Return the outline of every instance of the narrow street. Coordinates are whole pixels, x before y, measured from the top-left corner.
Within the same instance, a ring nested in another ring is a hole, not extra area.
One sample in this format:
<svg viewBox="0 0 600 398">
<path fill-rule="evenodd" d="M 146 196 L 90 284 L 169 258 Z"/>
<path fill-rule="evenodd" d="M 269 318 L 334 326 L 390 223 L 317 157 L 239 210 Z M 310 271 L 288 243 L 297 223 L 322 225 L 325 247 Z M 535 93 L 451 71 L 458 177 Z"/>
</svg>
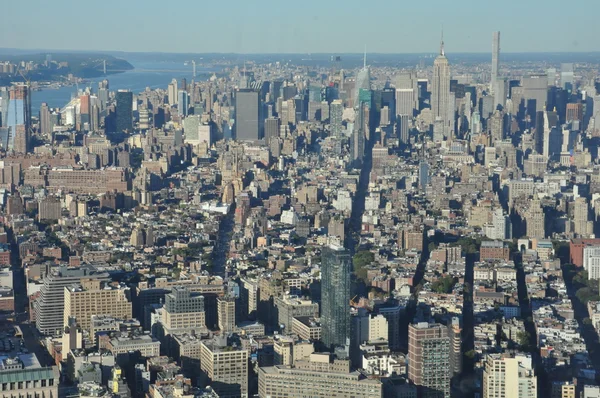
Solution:
<svg viewBox="0 0 600 398">
<path fill-rule="evenodd" d="M 360 242 L 360 236 L 362 223 L 362 219 L 365 208 L 365 200 L 368 192 L 368 188 L 370 180 L 370 175 L 372 168 L 372 157 L 373 139 L 365 142 L 365 153 L 360 171 L 359 183 L 357 189 L 352 205 L 352 210 L 351 217 L 348 224 L 348 230 L 346 231 L 345 246 L 353 256 Z"/>
<path fill-rule="evenodd" d="M 538 347 L 537 333 L 533 319 L 531 304 L 528 293 L 525 277 L 525 272 L 523 267 L 520 253 L 515 253 L 513 258 L 517 272 L 517 278 L 518 296 L 521 313 L 521 320 L 523 318 L 525 330 L 530 335 L 529 345 L 534 348 L 531 353 L 533 360 L 536 374 L 538 378 L 538 397 L 543 397 L 547 396 L 546 388 L 548 384 L 546 374 L 541 362 Z"/>
<path fill-rule="evenodd" d="M 41 339 L 34 325 L 29 322 L 29 301 L 27 295 L 27 285 L 24 270 L 21 264 L 18 247 L 16 240 L 11 229 L 7 229 L 7 234 L 11 252 L 11 268 L 13 272 L 13 283 L 15 302 L 16 323 L 20 328 L 23 335 L 23 340 L 25 347 L 30 353 L 34 353 L 42 366 L 53 366 L 54 362 L 47 350 L 41 343 Z"/>
<path fill-rule="evenodd" d="M 228 214 L 222 218 L 220 223 L 217 241 L 213 253 L 213 264 L 211 272 L 213 274 L 226 278 L 227 274 L 226 268 L 226 264 L 230 247 L 231 237 L 233 232 L 234 224 L 235 204 L 232 204 L 231 208 Z"/>
<path fill-rule="evenodd" d="M 583 320 L 589 317 L 586 304 L 580 301 L 576 294 L 577 292 L 577 286 L 574 285 L 573 279 L 574 273 L 569 271 L 569 267 L 563 264 L 562 268 L 563 276 L 567 290 L 567 293 L 571 301 L 575 317 L 578 321 L 582 336 L 585 341 L 588 353 L 593 365 L 596 370 L 600 370 L 600 343 L 598 335 L 592 324 L 583 323 Z"/>
<path fill-rule="evenodd" d="M 465 284 L 465 288 L 463 294 L 462 341 L 462 348 L 463 354 L 474 349 L 474 331 L 475 323 L 473 299 L 474 295 L 473 289 L 474 283 L 474 264 L 477 257 L 476 254 L 465 254 L 465 274 L 464 278 Z M 463 356 L 463 373 L 472 374 L 474 369 L 474 361 Z"/>
</svg>

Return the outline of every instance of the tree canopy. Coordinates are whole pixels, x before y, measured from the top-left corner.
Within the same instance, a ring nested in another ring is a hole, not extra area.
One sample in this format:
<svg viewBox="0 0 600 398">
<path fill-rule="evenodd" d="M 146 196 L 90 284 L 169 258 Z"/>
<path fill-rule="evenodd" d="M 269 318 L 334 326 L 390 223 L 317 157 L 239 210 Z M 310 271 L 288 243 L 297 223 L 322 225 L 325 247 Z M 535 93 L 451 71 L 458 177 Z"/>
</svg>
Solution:
<svg viewBox="0 0 600 398">
<path fill-rule="evenodd" d="M 431 287 L 434 292 L 442 294 L 445 293 L 447 294 L 452 292 L 452 290 L 456 282 L 455 278 L 449 275 L 447 275 L 440 278 L 433 282 Z"/>
</svg>

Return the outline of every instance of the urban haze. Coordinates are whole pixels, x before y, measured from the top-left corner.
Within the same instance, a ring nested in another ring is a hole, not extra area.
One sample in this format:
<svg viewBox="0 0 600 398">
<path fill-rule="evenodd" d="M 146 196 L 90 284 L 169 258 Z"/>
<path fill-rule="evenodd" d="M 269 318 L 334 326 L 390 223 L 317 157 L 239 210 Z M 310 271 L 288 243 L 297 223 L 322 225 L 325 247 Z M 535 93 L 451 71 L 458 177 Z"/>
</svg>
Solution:
<svg viewBox="0 0 600 398">
<path fill-rule="evenodd" d="M 464 25 L 457 10 L 437 1 L 429 21 L 392 44 L 394 29 L 407 30 L 417 22 L 390 26 L 403 7 L 392 4 L 380 23 L 367 11 L 360 26 L 361 5 L 352 0 L 342 9 L 327 3 L 300 27 L 295 11 L 268 7 L 262 12 L 234 1 L 227 27 L 216 4 L 169 9 L 168 4 L 106 1 L 103 9 L 90 5 L 66 9 L 33 0 L 14 3 L 0 30 L 0 180 L 0 398 L 287 398 L 291 397 L 398 398 L 600 398 L 600 175 L 600 53 L 593 38 L 599 36 L 592 3 L 574 29 L 556 25 L 557 39 L 547 29 L 571 7 L 522 3 L 522 12 L 511 19 L 505 8 L 475 3 L 472 8 L 488 15 Z M 182 34 L 201 10 L 196 30 Z M 167 19 L 173 30 L 153 30 Z"/>
</svg>

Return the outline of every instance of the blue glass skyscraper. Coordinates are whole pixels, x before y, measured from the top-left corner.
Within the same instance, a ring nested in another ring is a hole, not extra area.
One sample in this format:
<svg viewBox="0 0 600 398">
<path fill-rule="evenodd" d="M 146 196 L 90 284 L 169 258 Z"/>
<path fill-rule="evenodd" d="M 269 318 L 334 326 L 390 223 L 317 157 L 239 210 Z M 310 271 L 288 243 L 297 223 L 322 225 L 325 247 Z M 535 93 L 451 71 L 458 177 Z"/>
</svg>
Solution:
<svg viewBox="0 0 600 398">
<path fill-rule="evenodd" d="M 352 259 L 349 251 L 339 246 L 332 245 L 324 248 L 322 252 L 321 289 L 321 314 L 322 340 L 325 346 L 330 349 L 337 346 L 342 346 L 346 344 L 350 334 L 350 310 L 349 306 L 351 285 Z"/>
<path fill-rule="evenodd" d="M 189 105 L 189 96 L 187 92 L 181 89 L 178 93 L 178 111 L 180 115 L 184 117 L 188 115 Z"/>
<path fill-rule="evenodd" d="M 116 132 L 124 132 L 133 133 L 133 93 L 129 91 L 125 90 L 119 90 L 116 94 Z"/>
<path fill-rule="evenodd" d="M 421 161 L 419 165 L 419 186 L 424 190 L 429 183 L 430 179 L 429 172 L 429 164 L 425 161 Z"/>
</svg>

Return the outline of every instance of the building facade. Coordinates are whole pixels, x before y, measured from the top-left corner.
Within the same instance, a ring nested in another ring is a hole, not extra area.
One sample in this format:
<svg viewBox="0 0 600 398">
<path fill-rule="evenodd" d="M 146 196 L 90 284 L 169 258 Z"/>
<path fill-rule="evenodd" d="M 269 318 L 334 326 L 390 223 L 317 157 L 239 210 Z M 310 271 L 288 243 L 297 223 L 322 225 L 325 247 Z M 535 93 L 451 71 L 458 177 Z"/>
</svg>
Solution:
<svg viewBox="0 0 600 398">
<path fill-rule="evenodd" d="M 126 287 L 109 285 L 103 283 L 97 279 L 82 279 L 79 285 L 65 287 L 64 296 L 64 326 L 69 325 L 69 320 L 72 318 L 76 319 L 79 326 L 84 329 L 90 330 L 92 316 L 97 315 L 108 315 L 116 318 L 128 320 L 132 318 L 132 305 L 130 293 L 130 289 Z"/>
<path fill-rule="evenodd" d="M 200 360 L 203 384 L 209 384 L 218 393 L 220 397 L 239 397 L 243 398 L 248 397 L 248 351 L 225 346 L 214 341 L 203 341 L 201 344 L 201 360 Z"/>
<path fill-rule="evenodd" d="M 324 248 L 322 252 L 321 297 L 321 314 L 322 340 L 326 347 L 340 346 L 346 344 L 349 337 L 350 323 L 350 311 L 349 307 L 350 295 L 350 279 L 352 271 L 352 260 L 349 252 L 341 247 L 332 245 Z"/>
<path fill-rule="evenodd" d="M 498 353 L 493 355 L 489 355 L 486 361 L 483 377 L 483 398 L 500 398 L 504 397 L 525 398 L 533 398 L 537 397 L 537 379 L 534 373 L 531 356 L 518 355 L 514 357 L 503 357 Z"/>
<path fill-rule="evenodd" d="M 408 373 L 409 379 L 418 387 L 421 397 L 434 398 L 450 398 L 450 383 L 451 371 L 450 356 L 451 344 L 448 327 L 440 324 L 431 324 L 424 322 L 409 325 L 409 343 L 408 362 L 409 360 Z"/>
<path fill-rule="evenodd" d="M 59 370 L 57 366 L 47 367 L 41 367 L 34 354 L 30 354 L 15 358 L 5 358 L 0 361 L 0 398 L 58 398 L 58 389 L 60 378 Z"/>
</svg>

